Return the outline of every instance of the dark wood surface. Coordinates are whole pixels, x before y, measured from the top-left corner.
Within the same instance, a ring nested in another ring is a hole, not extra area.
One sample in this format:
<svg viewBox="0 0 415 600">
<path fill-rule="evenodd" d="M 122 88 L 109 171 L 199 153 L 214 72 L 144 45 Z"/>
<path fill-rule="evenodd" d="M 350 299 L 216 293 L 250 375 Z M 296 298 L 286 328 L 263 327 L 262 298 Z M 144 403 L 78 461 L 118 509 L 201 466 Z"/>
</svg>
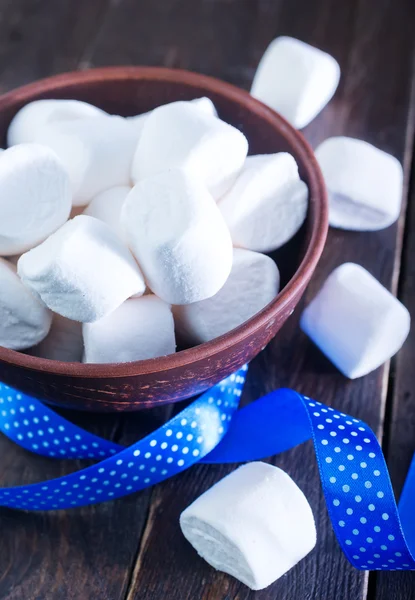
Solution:
<svg viewBox="0 0 415 600">
<path fill-rule="evenodd" d="M 410 182 L 415 121 L 414 55 L 415 5 L 413 0 L 133 0 L 0 0 L 0 87 L 3 91 L 44 76 L 69 69 L 116 64 L 151 64 L 186 68 L 213 75 L 248 89 L 261 54 L 272 39 L 281 34 L 292 35 L 327 50 L 339 60 L 342 70 L 341 84 L 334 100 L 304 132 L 313 146 L 330 135 L 343 134 L 360 137 L 397 156 L 405 164 L 406 188 L 404 208 L 399 222 L 385 231 L 367 234 L 331 230 L 324 255 L 304 301 L 308 302 L 331 270 L 348 259 L 364 265 L 389 288 L 398 293 L 413 314 L 415 310 L 415 207 L 415 178 Z M 200 466 L 151 490 L 114 502 L 64 513 L 26 514 L 0 510 L 0 598 L 11 600 L 147 600 L 333 600 L 408 600 L 415 597 L 415 574 L 406 573 L 370 574 L 355 571 L 342 555 L 329 523 L 311 447 L 307 444 L 275 458 L 274 463 L 287 470 L 307 495 L 317 520 L 318 545 L 306 559 L 267 590 L 254 593 L 236 581 L 209 568 L 181 537 L 177 516 L 188 503 L 230 470 L 232 466 Z M 415 445 L 414 332 L 393 363 L 357 381 L 346 381 L 311 344 L 298 328 L 299 309 L 251 367 L 244 403 L 278 386 L 291 386 L 368 422 L 384 443 L 395 487 L 399 493 Z M 34 481 L 62 474 L 82 465 L 34 458 L 0 437 L 0 485 Z M 91 429 L 127 444 L 159 424 L 173 411 L 169 407 L 132 417 L 69 415 Z"/>
</svg>

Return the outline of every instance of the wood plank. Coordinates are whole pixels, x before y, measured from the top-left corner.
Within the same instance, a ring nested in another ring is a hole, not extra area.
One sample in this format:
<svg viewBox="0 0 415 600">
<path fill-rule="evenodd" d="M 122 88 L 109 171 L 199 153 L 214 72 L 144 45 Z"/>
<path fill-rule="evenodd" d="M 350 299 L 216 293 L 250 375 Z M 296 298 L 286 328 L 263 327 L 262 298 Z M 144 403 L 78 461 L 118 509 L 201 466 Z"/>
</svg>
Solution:
<svg viewBox="0 0 415 600">
<path fill-rule="evenodd" d="M 390 404 L 390 418 L 386 428 L 385 437 L 385 450 L 394 490 L 397 497 L 400 495 L 411 460 L 415 450 L 415 424 L 414 379 L 413 368 L 415 357 L 415 330 L 413 326 L 404 346 L 397 356 L 392 366 L 391 390 L 389 394 Z M 413 258 L 415 254 L 415 161 L 412 161 L 412 174 L 409 189 L 409 197 L 407 223 L 404 244 L 402 270 L 399 285 L 399 297 L 413 317 L 415 313 L 415 267 Z M 401 573 L 395 572 L 377 574 L 372 597 L 378 600 L 398 600 L 415 597 L 415 578 L 412 572 Z M 415 76 L 412 105 L 413 110 L 409 120 L 415 120 Z M 413 146 L 414 140 L 409 138 L 408 144 Z"/>
<path fill-rule="evenodd" d="M 0 597 L 4 599 L 41 598 L 45 600 L 115 599 L 124 597 L 146 514 L 148 492 L 116 502 L 65 512 L 27 514 L 1 509 L 2 525 L 0 552 Z M 74 69 L 93 39 L 109 4 L 109 0 L 45 0 L 34 2 L 30 0 L 1 0 L 0 9 L 0 91 L 5 90 L 54 73 Z M 24 482 L 28 483 L 59 476 L 85 466 L 85 461 L 63 462 L 43 459 L 27 454 L 1 436 L 0 441 L 0 485 L 5 486 Z M 67 413 L 69 417 L 94 432 L 128 444 L 158 426 L 166 418 L 164 411 L 154 413 L 139 423 L 130 421 L 121 429 L 121 419 L 110 415 L 102 416 Z"/>
<path fill-rule="evenodd" d="M 272 2 L 208 1 L 196 3 L 190 1 L 164 2 L 162 8 L 149 1 L 142 2 L 139 10 L 134 0 L 125 0 L 110 15 L 86 64 L 160 64 L 191 69 L 220 77 L 247 88 L 261 54 L 271 39 L 280 34 L 294 35 L 329 51 L 340 61 L 343 72 L 341 86 L 333 102 L 305 133 L 313 145 L 330 135 L 345 134 L 364 138 L 403 159 L 409 106 L 411 31 L 406 16 L 411 10 L 411 0 L 339 3 L 335 0 L 322 0 L 312 5 L 307 0 L 295 3 Z M 290 473 L 306 493 L 316 515 L 319 537 L 317 548 L 309 557 L 268 590 L 254 594 L 231 578 L 213 571 L 197 557 L 180 535 L 178 517 L 182 509 L 194 498 L 229 471 L 230 467 L 198 467 L 156 488 L 152 498 L 147 525 L 127 598 L 193 598 L 214 599 L 283 598 L 287 600 L 303 598 L 363 599 L 367 594 L 367 576 L 352 569 L 343 556 L 332 533 L 318 481 L 316 466 L 309 445 L 276 458 L 275 462 Z M 383 422 L 388 366 L 361 380 L 347 383 L 298 330 L 298 313 L 252 365 L 245 402 L 276 387 L 289 385 L 366 420 L 381 435 Z M 326 251 L 317 274 L 307 293 L 309 301 L 332 268 L 347 260 L 363 264 L 390 289 L 394 289 L 398 272 L 403 218 L 399 224 L 382 232 L 363 234 L 331 231 Z"/>
</svg>

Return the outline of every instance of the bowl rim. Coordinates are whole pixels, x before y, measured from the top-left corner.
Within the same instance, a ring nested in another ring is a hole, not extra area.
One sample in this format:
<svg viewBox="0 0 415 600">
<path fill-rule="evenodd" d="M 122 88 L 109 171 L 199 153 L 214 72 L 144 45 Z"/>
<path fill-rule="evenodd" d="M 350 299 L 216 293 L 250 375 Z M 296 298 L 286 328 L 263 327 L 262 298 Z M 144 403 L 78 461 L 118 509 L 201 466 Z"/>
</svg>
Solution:
<svg viewBox="0 0 415 600">
<path fill-rule="evenodd" d="M 328 227 L 328 204 L 327 193 L 322 174 L 311 147 L 300 132 L 295 129 L 279 114 L 252 96 L 246 91 L 231 84 L 209 76 L 178 69 L 155 67 L 116 66 L 103 67 L 65 73 L 42 79 L 10 91 L 0 96 L 0 110 L 4 110 L 18 102 L 29 102 L 34 95 L 64 88 L 76 87 L 80 84 L 122 80 L 154 80 L 179 83 L 192 87 L 203 87 L 207 93 L 212 92 L 240 104 L 269 122 L 273 128 L 277 127 L 306 165 L 310 195 L 317 200 L 309 205 L 311 223 L 306 251 L 300 265 L 283 289 L 269 304 L 243 324 L 215 339 L 171 355 L 126 363 L 93 364 L 66 362 L 32 356 L 0 346 L 0 361 L 13 366 L 62 376 L 87 378 L 118 378 L 154 374 L 190 365 L 212 357 L 241 342 L 263 327 L 278 314 L 289 308 L 310 279 L 324 248 Z"/>
</svg>

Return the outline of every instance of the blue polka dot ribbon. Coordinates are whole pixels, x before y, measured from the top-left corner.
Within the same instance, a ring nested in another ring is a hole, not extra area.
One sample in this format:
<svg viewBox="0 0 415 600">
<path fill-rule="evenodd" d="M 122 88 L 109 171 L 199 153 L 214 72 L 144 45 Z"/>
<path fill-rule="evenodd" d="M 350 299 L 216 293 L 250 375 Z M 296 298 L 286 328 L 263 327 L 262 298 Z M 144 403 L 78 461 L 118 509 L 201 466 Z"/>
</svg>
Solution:
<svg viewBox="0 0 415 600">
<path fill-rule="evenodd" d="M 282 452 L 312 438 L 328 510 L 336 536 L 348 560 L 359 570 L 415 570 L 415 517 L 413 513 L 415 494 L 415 459 L 411 466 L 398 508 L 396 504 L 385 460 L 375 435 L 365 423 L 288 389 L 277 390 L 237 411 L 248 367 L 243 368 L 206 392 L 158 430 L 129 447 L 121 446 L 87 432 L 71 423 L 37 400 L 0 383 L 0 430 L 10 439 L 31 452 L 54 458 L 82 458 L 97 459 L 97 463 L 72 474 L 40 483 L 0 489 L 0 506 L 24 510 L 51 510 L 72 508 L 110 500 L 138 491 L 162 481 L 200 462 L 213 464 L 257 460 Z"/>
</svg>

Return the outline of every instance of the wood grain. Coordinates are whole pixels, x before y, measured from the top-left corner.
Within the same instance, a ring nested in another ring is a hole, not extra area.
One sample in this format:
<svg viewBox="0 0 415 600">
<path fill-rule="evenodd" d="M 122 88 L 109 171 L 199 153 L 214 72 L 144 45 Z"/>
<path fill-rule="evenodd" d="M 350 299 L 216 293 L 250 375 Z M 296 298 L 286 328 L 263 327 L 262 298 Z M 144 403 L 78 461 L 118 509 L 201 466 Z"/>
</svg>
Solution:
<svg viewBox="0 0 415 600">
<path fill-rule="evenodd" d="M 341 63 L 343 76 L 336 98 L 304 132 L 313 145 L 329 136 L 343 133 L 365 139 L 405 160 L 408 175 L 415 124 L 410 116 L 412 69 L 414 0 L 295 0 L 145 0 L 34 2 L 19 0 L 0 0 L 0 81 L 3 89 L 67 68 L 117 64 L 145 64 L 181 67 L 217 76 L 248 89 L 261 54 L 273 37 L 282 34 L 293 35 L 331 52 Z M 344 558 L 331 531 L 309 443 L 272 460 L 291 474 L 308 497 L 316 517 L 319 539 L 314 552 L 269 589 L 254 593 L 228 576 L 214 572 L 199 558 L 179 533 L 178 516 L 185 506 L 233 467 L 199 466 L 149 491 L 113 503 L 65 513 L 34 515 L 2 511 L 2 543 L 0 547 L 0 598 L 18 600 L 37 598 L 44 600 L 96 599 L 189 600 L 361 600 L 368 597 L 368 576 L 354 570 Z M 367 421 L 382 437 L 388 382 L 387 366 L 358 381 L 347 382 L 299 331 L 297 313 L 252 365 L 243 401 L 247 402 L 276 387 L 288 385 Z M 398 224 L 380 233 L 360 234 L 332 230 L 319 270 L 307 293 L 307 303 L 333 268 L 348 259 L 364 265 L 390 289 L 397 290 L 405 216 Z M 413 336 L 397 359 L 393 374 L 396 385 L 389 396 L 392 418 L 389 459 L 398 490 L 413 447 L 415 424 L 411 375 L 414 349 Z M 30 457 L 1 438 L 0 483 L 4 485 L 19 481 L 34 481 L 79 467 Z M 108 416 L 90 417 L 74 415 L 85 427 L 128 443 L 167 418 L 163 411 L 125 418 Z M 370 596 L 382 600 L 407 600 L 415 595 L 412 575 L 397 573 L 371 577 Z M 407 230 L 401 289 L 403 300 L 413 306 L 415 277 L 411 263 L 414 252 L 415 210 L 411 211 Z"/>
</svg>

